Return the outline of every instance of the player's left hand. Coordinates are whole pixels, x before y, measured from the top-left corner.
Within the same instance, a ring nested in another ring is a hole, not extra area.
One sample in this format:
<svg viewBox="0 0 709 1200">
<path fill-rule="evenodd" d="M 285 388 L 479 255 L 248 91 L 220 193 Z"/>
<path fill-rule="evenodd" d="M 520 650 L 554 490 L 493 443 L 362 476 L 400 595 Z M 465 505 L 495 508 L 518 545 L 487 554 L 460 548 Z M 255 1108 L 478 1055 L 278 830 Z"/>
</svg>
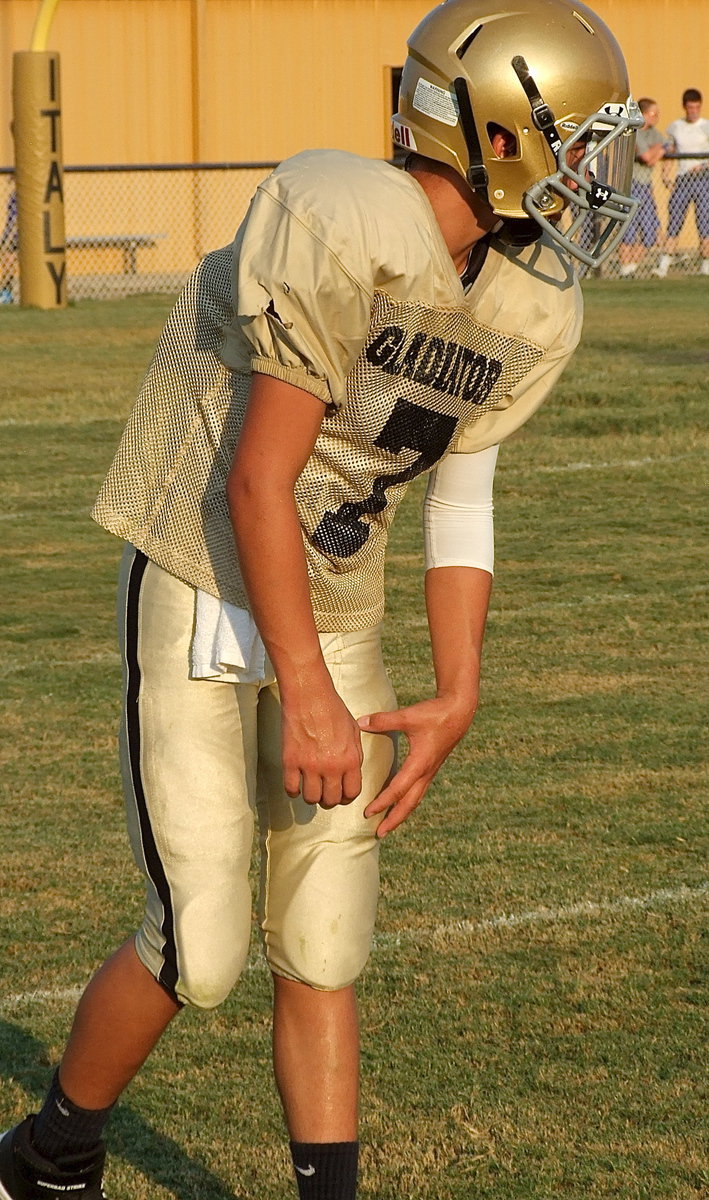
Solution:
<svg viewBox="0 0 709 1200">
<path fill-rule="evenodd" d="M 474 709 L 463 712 L 443 698 L 435 698 L 393 711 L 375 713 L 359 718 L 358 723 L 363 731 L 373 733 L 402 732 L 408 740 L 409 751 L 400 768 L 380 793 L 364 810 L 367 817 L 386 812 L 377 830 L 377 836 L 381 838 L 402 824 L 418 805 L 439 768 L 467 730 L 474 714 Z"/>
</svg>

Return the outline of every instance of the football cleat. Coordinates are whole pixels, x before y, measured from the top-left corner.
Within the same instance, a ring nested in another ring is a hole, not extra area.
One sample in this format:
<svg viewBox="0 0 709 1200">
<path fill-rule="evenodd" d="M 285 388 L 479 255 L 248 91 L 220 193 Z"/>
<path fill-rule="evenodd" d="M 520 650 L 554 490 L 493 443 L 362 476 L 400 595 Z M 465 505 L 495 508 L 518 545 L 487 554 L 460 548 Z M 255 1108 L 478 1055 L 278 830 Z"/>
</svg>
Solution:
<svg viewBox="0 0 709 1200">
<path fill-rule="evenodd" d="M 105 1200 L 102 1184 L 105 1148 L 102 1142 L 93 1153 L 62 1158 L 60 1167 L 49 1162 L 37 1153 L 31 1143 L 32 1116 L 28 1116 L 24 1121 L 0 1136 L 0 1200 Z"/>
</svg>

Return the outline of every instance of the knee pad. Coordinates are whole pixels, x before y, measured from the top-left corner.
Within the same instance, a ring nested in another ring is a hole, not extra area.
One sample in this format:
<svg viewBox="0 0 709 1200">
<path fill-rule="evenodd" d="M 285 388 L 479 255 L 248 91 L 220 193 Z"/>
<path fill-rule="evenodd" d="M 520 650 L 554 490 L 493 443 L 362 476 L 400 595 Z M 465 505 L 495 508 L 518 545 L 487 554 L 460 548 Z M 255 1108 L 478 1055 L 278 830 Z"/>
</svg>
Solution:
<svg viewBox="0 0 709 1200">
<path fill-rule="evenodd" d="M 233 938 L 233 944 L 227 947 L 223 943 L 217 947 L 207 938 L 200 942 L 196 940 L 185 950 L 178 945 L 176 954 L 166 956 L 167 943 L 163 934 L 158 940 L 147 919 L 135 938 L 136 951 L 143 964 L 163 987 L 181 1004 L 200 1009 L 214 1009 L 224 1001 L 238 980 L 244 968 L 248 953 L 248 939 Z"/>
<path fill-rule="evenodd" d="M 273 886 L 262 911 L 261 932 L 267 963 L 274 973 L 321 990 L 338 990 L 352 984 L 364 968 L 370 952 L 376 914 L 379 881 L 378 860 L 379 846 L 371 830 L 368 835 L 348 842 L 344 848 L 334 841 L 315 844 L 298 854 L 293 854 L 280 865 L 278 886 Z"/>
<path fill-rule="evenodd" d="M 215 971 L 204 970 L 205 965 L 195 970 L 179 975 L 175 988 L 175 994 L 181 1003 L 194 1008 L 207 1010 L 216 1008 L 225 1000 L 238 980 L 244 965 L 243 959 L 228 972 L 223 963 L 215 963 Z"/>
</svg>

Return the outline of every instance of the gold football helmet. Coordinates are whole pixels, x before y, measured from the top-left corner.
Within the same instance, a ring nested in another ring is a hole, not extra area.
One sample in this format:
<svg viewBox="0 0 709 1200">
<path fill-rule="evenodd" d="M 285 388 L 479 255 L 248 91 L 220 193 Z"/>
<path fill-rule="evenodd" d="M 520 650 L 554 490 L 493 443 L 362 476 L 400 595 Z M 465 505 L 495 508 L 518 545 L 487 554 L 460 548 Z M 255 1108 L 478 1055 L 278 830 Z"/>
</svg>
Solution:
<svg viewBox="0 0 709 1200">
<path fill-rule="evenodd" d="M 629 92 L 627 71 L 620 48 L 606 25 L 586 5 L 562 0 L 444 0 L 415 29 L 408 42 L 408 55 L 402 74 L 398 111 L 393 118 L 394 139 L 399 147 L 451 165 L 503 220 L 509 241 L 532 241 L 544 229 L 569 252 L 590 266 L 597 265 L 610 253 L 638 204 L 630 195 L 636 131 L 643 119 Z M 515 140 L 511 152 L 499 157 L 491 140 L 499 129 L 511 132 Z"/>
</svg>

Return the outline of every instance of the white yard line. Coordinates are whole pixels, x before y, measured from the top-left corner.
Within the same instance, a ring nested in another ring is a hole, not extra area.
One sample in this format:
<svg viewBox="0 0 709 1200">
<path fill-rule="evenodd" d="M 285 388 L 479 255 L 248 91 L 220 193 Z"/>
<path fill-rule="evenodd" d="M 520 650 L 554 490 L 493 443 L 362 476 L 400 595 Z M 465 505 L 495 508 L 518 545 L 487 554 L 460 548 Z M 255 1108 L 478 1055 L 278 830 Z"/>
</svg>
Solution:
<svg viewBox="0 0 709 1200">
<path fill-rule="evenodd" d="M 684 455 L 655 458 L 649 456 L 638 459 L 619 460 L 615 461 L 578 462 L 562 465 L 542 466 L 537 469 L 546 473 L 570 472 L 591 470 L 633 469 L 649 465 L 662 465 L 685 460 L 692 456 Z"/>
<path fill-rule="evenodd" d="M 8 996 L 0 1000 L 0 1012 L 8 1012 L 15 1008 L 31 1004 L 37 1004 L 54 1003 L 63 1000 L 77 1002 L 83 991 L 83 986 L 77 986 L 61 989 L 37 989 Z"/>
<path fill-rule="evenodd" d="M 0 513 L 0 521 L 24 520 L 33 521 L 40 515 L 45 519 L 57 520 L 57 518 L 78 517 L 89 520 L 90 516 L 90 507 L 65 510 L 60 510 L 48 508 L 39 508 L 32 511 L 19 511 Z"/>
<path fill-rule="evenodd" d="M 0 427 L 24 429 L 30 428 L 47 427 L 58 429 L 64 429 L 74 427 L 83 427 L 96 424 L 104 424 L 110 422 L 120 423 L 121 418 L 112 413 L 107 413 L 103 416 L 85 417 L 67 417 L 61 419 L 49 414 L 44 417 L 40 416 L 31 420 L 9 417 L 0 419 Z"/>
<path fill-rule="evenodd" d="M 550 908 L 543 907 L 516 913 L 503 914 L 478 920 L 462 919 L 439 924 L 429 929 L 405 929 L 396 933 L 374 935 L 373 952 L 409 945 L 429 945 L 441 949 L 440 943 L 494 930 L 506 930 L 541 924 L 559 924 L 579 918 L 598 917 L 605 914 L 642 912 L 656 907 L 671 906 L 688 906 L 709 896 L 709 882 L 693 887 L 682 885 L 675 888 L 659 889 L 641 896 L 621 896 L 610 900 L 586 901 Z M 37 989 L 0 997 L 0 1013 L 6 1013 L 33 1004 L 50 1004 L 65 1001 L 75 1003 L 82 993 L 84 984 L 61 989 Z M 250 955 L 245 971 L 267 969 L 260 953 Z"/>
<path fill-rule="evenodd" d="M 544 601 L 519 608 L 491 608 L 488 615 L 490 620 L 522 617 L 533 614 L 553 613 L 554 611 L 599 605 L 608 606 L 619 603 L 626 604 L 632 601 L 635 606 L 644 601 L 652 604 L 658 599 L 654 593 L 631 593 L 610 591 L 594 595 L 588 595 L 565 601 Z M 706 591 L 706 585 L 698 581 L 673 590 L 673 597 L 685 595 L 701 597 Z M 399 624 L 410 628 L 427 627 L 427 619 L 425 615 L 399 619 Z"/>
<path fill-rule="evenodd" d="M 0 678 L 4 678 L 17 673 L 36 670 L 45 672 L 49 669 L 62 668 L 72 668 L 97 665 L 102 666 L 119 664 L 121 660 L 118 651 L 105 651 L 90 656 L 66 660 L 57 660 L 45 658 L 32 660 L 25 663 L 14 663 L 0 669 Z"/>
<path fill-rule="evenodd" d="M 646 466 L 662 465 L 704 457 L 702 454 L 683 455 L 654 457 L 650 456 L 635 459 L 584 461 L 563 464 L 547 465 L 527 464 L 523 466 L 511 464 L 507 467 L 501 459 L 500 474 L 501 478 L 504 474 L 524 474 L 536 471 L 543 473 L 562 473 L 595 470 L 634 469 Z"/>
<path fill-rule="evenodd" d="M 523 466 L 502 464 L 499 474 L 515 475 L 526 474 L 537 471 L 541 473 L 566 473 L 590 470 L 615 470 L 634 469 L 646 466 L 663 465 L 693 459 L 703 459 L 704 454 L 698 454 L 654 457 L 648 456 L 637 459 L 585 461 L 551 465 L 540 465 L 532 463 Z M 84 509 L 58 510 L 46 512 L 44 516 L 57 517 L 89 516 L 90 508 Z M 0 513 L 0 521 L 23 519 L 32 519 L 38 512 L 17 511 Z M 18 423 L 12 421 L 6 422 L 0 421 L 0 426 Z"/>
<path fill-rule="evenodd" d="M 385 947 L 407 943 L 431 944 L 493 930 L 508 929 L 537 924 L 555 924 L 573 920 L 579 917 L 593 917 L 625 911 L 642 911 L 665 904 L 685 905 L 705 897 L 709 897 L 709 882 L 695 887 L 682 886 L 672 889 L 660 889 L 642 896 L 623 896 L 605 901 L 583 901 L 569 905 L 550 908 L 543 907 L 518 913 L 503 914 L 480 920 L 460 919 L 437 925 L 431 929 L 418 931 L 405 930 L 397 934 L 375 935 L 375 946 Z"/>
</svg>

